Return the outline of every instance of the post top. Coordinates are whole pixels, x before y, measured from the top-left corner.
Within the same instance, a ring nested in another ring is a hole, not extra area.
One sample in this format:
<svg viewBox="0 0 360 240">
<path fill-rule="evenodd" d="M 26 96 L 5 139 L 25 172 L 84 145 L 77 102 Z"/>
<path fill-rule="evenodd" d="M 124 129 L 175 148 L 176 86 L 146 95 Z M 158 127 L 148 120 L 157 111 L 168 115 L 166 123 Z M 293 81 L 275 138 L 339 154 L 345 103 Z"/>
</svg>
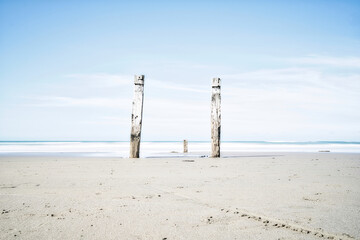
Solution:
<svg viewBox="0 0 360 240">
<path fill-rule="evenodd" d="M 142 84 L 143 86 L 145 77 L 144 75 L 135 75 L 134 79 L 134 83 L 137 84 Z"/>
<path fill-rule="evenodd" d="M 221 79 L 219 78 L 213 78 L 212 81 L 212 87 L 220 87 L 221 85 Z"/>
</svg>

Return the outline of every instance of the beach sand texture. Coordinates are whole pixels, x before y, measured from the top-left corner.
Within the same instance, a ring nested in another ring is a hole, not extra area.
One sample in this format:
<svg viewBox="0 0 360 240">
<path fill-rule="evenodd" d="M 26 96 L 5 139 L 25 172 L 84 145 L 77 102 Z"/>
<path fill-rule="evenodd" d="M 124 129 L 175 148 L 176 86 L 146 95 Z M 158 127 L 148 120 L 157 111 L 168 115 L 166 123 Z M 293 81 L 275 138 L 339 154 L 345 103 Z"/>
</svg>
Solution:
<svg viewBox="0 0 360 240">
<path fill-rule="evenodd" d="M 160 158 L 138 159 L 116 158 L 0 157 L 0 239 L 194 239 L 360 239 L 360 154 L 318 153 L 245 153 L 238 157 L 214 159 L 208 158 Z"/>
</svg>

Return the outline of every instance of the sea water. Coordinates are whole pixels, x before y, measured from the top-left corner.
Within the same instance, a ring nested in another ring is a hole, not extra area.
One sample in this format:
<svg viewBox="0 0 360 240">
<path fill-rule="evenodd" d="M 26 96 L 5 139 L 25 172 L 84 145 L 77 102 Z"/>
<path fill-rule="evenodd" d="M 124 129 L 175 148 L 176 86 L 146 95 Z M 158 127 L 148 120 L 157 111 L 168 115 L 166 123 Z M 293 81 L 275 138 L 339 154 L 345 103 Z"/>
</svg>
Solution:
<svg viewBox="0 0 360 240">
<path fill-rule="evenodd" d="M 97 157 L 129 157 L 130 142 L 103 141 L 99 142 L 89 141 L 65 142 L 51 141 L 2 141 L 0 144 L 0 156 L 74 156 Z M 235 156 L 238 154 L 250 152 L 326 152 L 349 153 L 360 153 L 360 142 L 336 142 L 332 141 L 310 142 L 277 142 L 255 141 L 222 141 L 221 146 L 222 156 Z M 179 157 L 184 156 L 201 157 L 205 157 L 209 155 L 211 150 L 211 146 L 210 142 L 191 141 L 188 142 L 189 153 L 183 154 L 183 141 L 142 141 L 140 151 L 142 157 Z"/>
</svg>

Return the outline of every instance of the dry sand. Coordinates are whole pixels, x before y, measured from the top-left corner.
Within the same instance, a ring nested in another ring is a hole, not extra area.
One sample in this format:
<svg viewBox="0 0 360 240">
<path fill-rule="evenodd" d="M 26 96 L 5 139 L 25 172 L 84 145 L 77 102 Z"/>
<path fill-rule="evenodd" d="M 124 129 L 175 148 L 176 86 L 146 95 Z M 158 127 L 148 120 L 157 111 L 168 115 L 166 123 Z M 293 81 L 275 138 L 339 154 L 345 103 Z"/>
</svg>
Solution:
<svg viewBox="0 0 360 240">
<path fill-rule="evenodd" d="M 216 159 L 202 158 L 168 158 L 146 159 L 95 158 L 19 157 L 0 157 L 0 239 L 191 239 L 360 239 L 360 154 L 306 153 L 247 153 L 240 157 Z"/>
</svg>

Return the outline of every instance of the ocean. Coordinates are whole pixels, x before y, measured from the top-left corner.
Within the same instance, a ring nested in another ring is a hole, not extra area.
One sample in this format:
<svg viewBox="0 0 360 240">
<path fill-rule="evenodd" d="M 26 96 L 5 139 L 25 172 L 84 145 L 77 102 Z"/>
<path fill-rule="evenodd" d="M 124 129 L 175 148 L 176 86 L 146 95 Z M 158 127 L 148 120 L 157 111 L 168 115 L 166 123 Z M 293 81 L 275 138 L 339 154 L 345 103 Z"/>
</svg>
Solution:
<svg viewBox="0 0 360 240">
<path fill-rule="evenodd" d="M 0 156 L 63 156 L 104 157 L 129 157 L 129 142 L 111 141 L 15 141 L 0 141 Z M 245 153 L 254 152 L 317 152 L 356 153 L 360 153 L 360 142 L 323 141 L 317 142 L 277 142 L 255 141 L 223 141 L 221 144 L 221 150 L 222 156 L 234 156 Z M 189 141 L 188 145 L 189 153 L 183 154 L 183 141 L 143 141 L 141 144 L 140 157 L 180 157 L 184 156 L 199 157 L 206 157 L 210 154 L 211 148 L 210 142 L 194 141 Z"/>
</svg>

